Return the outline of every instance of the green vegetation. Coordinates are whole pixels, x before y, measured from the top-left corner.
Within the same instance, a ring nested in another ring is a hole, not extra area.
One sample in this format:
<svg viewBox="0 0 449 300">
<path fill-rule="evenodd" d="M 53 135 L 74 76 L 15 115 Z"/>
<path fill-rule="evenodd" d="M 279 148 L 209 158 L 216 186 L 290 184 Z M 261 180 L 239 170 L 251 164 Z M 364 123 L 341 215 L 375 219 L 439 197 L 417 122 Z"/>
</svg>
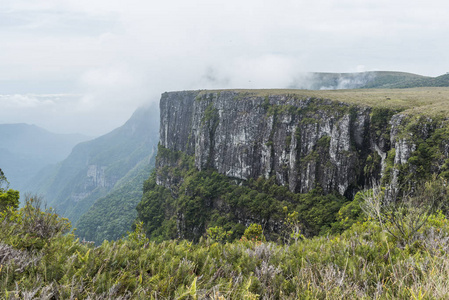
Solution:
<svg viewBox="0 0 449 300">
<path fill-rule="evenodd" d="M 434 77 L 423 77 L 405 80 L 401 82 L 386 84 L 385 83 L 384 87 L 389 88 L 402 88 L 425 87 L 445 87 L 449 86 L 449 74 L 445 74 L 440 76 Z"/>
<path fill-rule="evenodd" d="M 141 162 L 127 177 L 122 179 L 107 195 L 97 200 L 90 208 L 75 224 L 77 236 L 87 240 L 92 241 L 99 245 L 105 240 L 115 240 L 125 236 L 127 232 L 132 226 L 137 216 L 137 213 L 135 208 L 142 198 L 142 188 L 143 182 L 149 175 L 154 163 L 154 156 L 150 156 L 150 160 Z"/>
<path fill-rule="evenodd" d="M 437 214 L 443 216 L 441 208 L 447 213 L 447 199 L 449 191 L 448 182 L 443 178 L 439 178 L 435 175 L 432 180 L 424 183 L 415 183 L 413 187 L 406 188 L 404 193 L 400 193 L 398 189 L 386 189 L 375 186 L 372 190 L 364 192 L 362 196 L 363 200 L 360 203 L 360 207 L 366 214 L 369 218 L 377 220 L 381 227 L 385 231 L 397 242 L 400 247 L 414 246 L 419 245 L 419 240 L 421 237 L 421 229 L 428 222 L 429 218 L 433 218 L 432 214 Z"/>
<path fill-rule="evenodd" d="M 154 159 L 158 138 L 159 119 L 158 110 L 153 107 L 137 109 L 132 117 L 122 126 L 107 134 L 90 141 L 78 144 L 67 158 L 57 165 L 36 177 L 27 189 L 44 196 L 49 206 L 53 206 L 59 214 L 68 218 L 78 229 L 76 233 L 80 237 L 100 243 L 105 239 L 114 239 L 122 237 L 133 223 L 136 217 L 135 205 L 141 200 L 142 190 L 142 182 L 147 179 L 154 164 Z"/>
<path fill-rule="evenodd" d="M 386 108 L 394 110 L 399 110 L 406 114 L 424 114 L 430 116 L 444 116 L 449 114 L 449 88 L 445 87 L 423 87 L 421 88 L 397 89 L 364 89 L 342 90 L 323 90 L 319 91 L 311 90 L 283 89 L 243 90 L 229 90 L 229 92 L 234 92 L 238 95 L 246 95 L 243 97 L 239 97 L 240 101 L 250 100 L 256 97 L 260 97 L 264 99 L 271 96 L 282 95 L 291 99 L 306 100 L 310 99 L 323 100 L 337 102 L 343 102 L 349 104 L 362 106 Z M 201 95 L 220 91 L 203 91 L 198 94 Z M 219 90 L 223 93 L 227 90 Z"/>
<path fill-rule="evenodd" d="M 387 108 L 381 107 L 376 107 L 372 109 L 371 116 L 371 127 L 376 139 L 382 138 L 388 141 L 390 140 L 390 132 L 391 128 L 390 126 L 386 126 L 393 116 L 399 112 L 398 110 L 392 110 Z"/>
<path fill-rule="evenodd" d="M 447 155 L 446 145 L 449 143 L 449 128 L 445 118 L 439 117 L 431 117 L 419 115 L 406 115 L 397 127 L 396 142 L 403 143 L 398 147 L 408 147 L 407 151 L 409 156 L 407 160 L 400 163 L 395 163 L 397 149 L 393 148 L 389 150 L 385 161 L 386 165 L 382 182 L 383 185 L 391 183 L 393 172 L 396 172 L 398 184 L 401 186 L 406 185 L 412 185 L 417 182 L 430 179 L 433 173 L 445 178 L 449 178 L 446 165 Z M 370 161 L 365 167 L 367 171 L 372 168 Z M 389 131 L 380 134 L 388 136 L 387 142 L 389 142 Z"/>
<path fill-rule="evenodd" d="M 139 220 L 143 221 L 146 232 L 151 240 L 159 241 L 176 238 L 183 238 L 196 241 L 210 228 L 221 227 L 223 232 L 233 232 L 227 240 L 235 239 L 244 233 L 244 227 L 252 223 L 262 224 L 267 240 L 282 242 L 286 237 L 281 232 L 289 225 L 282 221 L 285 216 L 284 207 L 290 212 L 296 212 L 301 225 L 297 227 L 304 236 L 308 237 L 342 232 L 358 220 L 355 216 L 361 200 L 356 196 L 352 202 L 336 193 L 325 194 L 319 184 L 307 194 L 296 194 L 289 191 L 287 187 L 277 185 L 275 177 L 252 179 L 245 181 L 229 178 L 211 169 L 197 170 L 194 164 L 194 158 L 181 152 L 174 152 L 159 145 L 158 159 L 169 162 L 157 170 L 144 185 L 144 196 L 137 208 Z M 421 116 L 409 116 L 405 115 L 396 134 L 396 139 L 405 139 L 410 147 L 410 158 L 401 164 L 395 163 L 396 149 L 392 148 L 388 151 L 385 161 L 385 168 L 381 179 L 381 157 L 375 152 L 367 155 L 362 172 L 366 178 L 379 178 L 384 186 L 389 185 L 394 177 L 399 191 L 403 191 L 411 187 L 416 187 L 417 182 L 429 180 L 432 174 L 440 174 L 440 177 L 447 178 L 448 171 L 445 145 L 449 143 L 449 130 L 441 118 L 425 118 Z M 397 111 L 377 107 L 371 110 L 372 132 L 375 140 L 380 139 L 390 143 L 390 133 L 384 126 Z M 322 160 L 325 154 L 329 152 L 330 136 L 323 136 L 317 142 L 316 148 L 306 156 L 301 158 L 300 163 Z M 157 185 L 157 179 L 163 184 Z M 271 140 L 266 144 L 271 146 Z M 275 117 L 279 110 L 275 110 Z M 386 145 L 387 149 L 393 145 Z"/>
<path fill-rule="evenodd" d="M 362 88 L 390 88 L 402 86 L 406 83 L 412 82 L 417 81 L 425 80 L 431 78 L 423 76 L 409 73 L 399 72 L 389 72 L 381 71 L 379 72 L 366 72 L 373 74 L 373 78 L 364 84 Z M 416 87 L 419 85 L 415 86 L 407 86 L 410 87 Z M 426 86 L 424 85 L 420 85 L 418 86 Z M 427 86 L 432 86 L 431 84 Z"/>
<path fill-rule="evenodd" d="M 318 90 L 323 89 L 339 89 L 344 88 L 348 89 L 361 88 L 365 89 L 370 88 L 402 88 L 425 87 L 445 87 L 449 86 L 449 78 L 448 74 L 443 75 L 436 77 L 428 77 L 410 73 L 386 71 L 373 71 L 369 72 L 349 73 L 310 73 L 305 82 L 292 85 L 299 88 L 306 87 L 309 89 Z"/>
<path fill-rule="evenodd" d="M 263 230 L 261 225 L 259 224 L 250 224 L 246 229 L 242 237 L 243 238 L 247 240 L 258 241 L 266 241 L 265 237 L 263 234 Z"/>
<path fill-rule="evenodd" d="M 34 198 L 27 199 L 25 206 L 19 210 L 11 207 L 0 213 L 0 298 L 6 299 L 257 299 L 444 299 L 448 297 L 446 286 L 449 279 L 449 222 L 433 199 L 443 199 L 449 190 L 446 181 L 436 179 L 420 186 L 415 203 L 428 203 L 432 205 L 413 206 L 405 205 L 412 198 L 400 198 L 393 207 L 384 203 L 384 191 L 365 191 L 357 197 L 358 206 L 353 203 L 341 209 L 341 220 L 353 220 L 343 233 L 310 238 L 292 236 L 283 243 L 264 242 L 262 236 L 262 226 L 253 224 L 244 230 L 244 237 L 227 243 L 219 227 L 213 230 L 221 240 L 201 237 L 196 244 L 185 240 L 164 241 L 160 243 L 147 240 L 142 223 L 137 223 L 135 231 L 122 239 L 112 242 L 105 241 L 97 248 L 91 243 L 83 243 L 68 231 L 70 225 L 67 220 L 59 217 L 51 210 L 42 210 Z M 286 233 L 295 233 L 296 213 L 284 211 L 286 222 L 294 226 L 286 228 Z"/>
<path fill-rule="evenodd" d="M 2 211 L 8 208 L 9 207 L 13 208 L 17 208 L 19 205 L 19 191 L 9 189 L 9 183 L 2 169 L 0 169 L 0 211 Z"/>
<path fill-rule="evenodd" d="M 232 232 L 231 239 L 238 238 L 244 234 L 245 227 L 238 221 L 243 219 L 253 223 L 258 223 L 265 227 L 271 227 L 265 234 L 268 240 L 280 241 L 284 239 L 282 232 L 286 225 L 281 221 L 285 218 L 284 206 L 290 211 L 296 211 L 303 225 L 303 231 L 305 235 L 310 236 L 329 232 L 339 210 L 347 200 L 338 194 L 332 194 L 324 195 L 322 189 L 318 187 L 307 194 L 297 194 L 290 192 L 288 188 L 275 184 L 275 178 L 251 180 L 247 181 L 237 181 L 212 170 L 197 171 L 194 165 L 193 158 L 181 152 L 173 152 L 159 145 L 158 159 L 169 160 L 172 164 L 159 169 L 145 182 L 142 201 L 137 207 L 139 221 L 144 221 L 144 227 L 150 239 L 158 241 L 176 238 L 183 238 L 198 241 L 208 228 L 219 226 L 226 232 Z M 163 182 L 169 177 L 171 181 L 170 189 L 156 183 L 156 178 Z M 328 138 L 323 138 L 323 144 L 328 144 Z"/>
<path fill-rule="evenodd" d="M 218 110 L 215 108 L 214 108 L 212 103 L 210 103 L 206 108 L 204 112 L 204 116 L 202 120 L 202 125 L 203 125 L 207 122 L 211 121 L 215 123 L 218 119 Z"/>
</svg>

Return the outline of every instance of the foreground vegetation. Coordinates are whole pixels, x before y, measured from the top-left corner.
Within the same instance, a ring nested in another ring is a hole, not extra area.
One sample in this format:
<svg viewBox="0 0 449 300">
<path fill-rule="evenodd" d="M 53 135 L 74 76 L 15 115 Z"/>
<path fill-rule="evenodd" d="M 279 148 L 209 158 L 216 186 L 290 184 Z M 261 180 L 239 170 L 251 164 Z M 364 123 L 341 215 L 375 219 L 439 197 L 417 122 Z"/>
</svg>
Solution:
<svg viewBox="0 0 449 300">
<path fill-rule="evenodd" d="M 413 195 L 407 194 L 395 204 L 386 205 L 386 190 L 378 189 L 362 192 L 352 205 L 345 206 L 346 216 L 342 221 L 353 222 L 352 226 L 342 233 L 306 239 L 292 226 L 290 238 L 283 243 L 265 242 L 260 226 L 253 225 L 246 229 L 242 238 L 227 243 L 219 227 L 212 228 L 197 243 L 181 240 L 150 242 L 146 237 L 141 223 L 126 237 L 114 242 L 105 241 L 98 248 L 91 243 L 83 243 L 69 232 L 70 223 L 49 209 L 41 209 L 38 199 L 28 197 L 26 205 L 18 210 L 16 205 L 10 206 L 0 214 L 0 298 L 5 299 L 392 299 L 440 299 L 448 297 L 449 265 L 449 222 L 440 209 L 447 195 L 447 182 L 435 179 L 417 188 Z M 284 222 L 294 225 L 294 212 Z"/>
</svg>

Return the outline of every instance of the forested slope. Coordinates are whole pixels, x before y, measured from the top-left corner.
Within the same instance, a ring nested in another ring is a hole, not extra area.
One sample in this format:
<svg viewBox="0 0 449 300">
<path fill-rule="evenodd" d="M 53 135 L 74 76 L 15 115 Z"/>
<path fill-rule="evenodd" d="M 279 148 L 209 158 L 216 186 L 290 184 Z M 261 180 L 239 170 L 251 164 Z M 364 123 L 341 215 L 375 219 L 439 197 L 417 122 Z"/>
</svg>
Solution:
<svg viewBox="0 0 449 300">
<path fill-rule="evenodd" d="M 76 235 L 84 239 L 100 244 L 105 240 L 116 240 L 126 235 L 127 231 L 130 231 L 137 216 L 136 206 L 141 201 L 143 193 L 143 183 L 148 177 L 151 171 L 154 167 L 155 154 L 156 148 L 153 152 L 144 159 L 123 178 L 114 187 L 107 195 L 96 200 L 86 213 L 81 216 L 75 224 L 76 230 Z"/>
<path fill-rule="evenodd" d="M 105 219 L 97 219 L 94 227 L 79 223 L 80 234 L 97 230 L 99 226 L 110 226 L 115 229 L 103 230 L 98 232 L 103 237 L 111 239 L 126 233 L 134 220 L 135 212 L 125 204 L 135 205 L 141 191 L 143 178 L 149 175 L 149 170 L 152 166 L 158 140 L 159 114 L 157 109 L 153 106 L 138 109 L 124 125 L 105 135 L 88 142 L 78 144 L 67 158 L 54 167 L 45 169 L 29 183 L 30 190 L 43 196 L 49 206 L 55 208 L 58 213 L 70 219 L 74 224 L 99 200 L 110 211 L 101 216 Z M 132 193 L 126 192 L 124 197 L 120 196 L 124 207 L 116 206 L 117 210 L 125 208 L 126 213 L 120 219 L 108 225 L 111 215 L 116 213 L 107 203 L 110 192 L 112 201 L 124 193 L 119 191 L 124 187 L 130 181 L 129 188 Z"/>
</svg>

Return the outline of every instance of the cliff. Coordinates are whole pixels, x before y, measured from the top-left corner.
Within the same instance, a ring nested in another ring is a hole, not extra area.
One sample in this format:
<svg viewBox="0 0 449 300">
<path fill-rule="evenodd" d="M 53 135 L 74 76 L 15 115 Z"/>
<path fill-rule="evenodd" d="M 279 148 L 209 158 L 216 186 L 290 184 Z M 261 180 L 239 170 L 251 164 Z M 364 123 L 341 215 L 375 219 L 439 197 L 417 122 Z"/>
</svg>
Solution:
<svg viewBox="0 0 449 300">
<path fill-rule="evenodd" d="M 155 183 L 171 191 L 174 198 L 178 199 L 185 193 L 179 189 L 185 178 L 172 170 L 180 165 L 179 157 L 174 159 L 173 153 L 179 153 L 192 158 L 197 171 L 214 170 L 239 184 L 258 178 L 273 179 L 277 185 L 287 187 L 291 194 L 301 194 L 310 193 L 319 188 L 322 195 L 338 193 L 350 201 L 358 191 L 380 181 L 395 191 L 404 183 L 427 178 L 431 173 L 446 174 L 449 137 L 446 118 L 448 90 L 444 89 L 399 91 L 395 90 L 348 91 L 338 93 L 301 91 L 243 91 L 235 90 L 213 91 L 188 91 L 163 93 L 160 103 L 161 118 L 160 135 L 160 147 L 165 154 L 158 154 Z M 233 215 L 235 222 L 247 223 L 251 220 L 269 223 L 268 218 L 258 217 L 256 212 L 244 221 Z M 215 199 L 210 206 L 223 212 L 233 211 L 230 204 L 226 209 L 218 207 Z M 186 218 L 177 216 L 178 232 Z M 216 199 L 224 198 L 220 195 L 214 195 Z M 176 212 L 176 205 L 170 208 Z M 207 226 L 208 220 L 202 226 Z"/>
</svg>

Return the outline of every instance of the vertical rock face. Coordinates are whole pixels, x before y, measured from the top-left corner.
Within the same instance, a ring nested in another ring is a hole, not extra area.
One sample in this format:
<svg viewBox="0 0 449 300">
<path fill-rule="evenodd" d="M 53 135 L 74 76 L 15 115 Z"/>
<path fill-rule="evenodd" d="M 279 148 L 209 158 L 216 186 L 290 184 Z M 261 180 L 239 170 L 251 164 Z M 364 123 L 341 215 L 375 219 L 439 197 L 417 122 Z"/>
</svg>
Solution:
<svg viewBox="0 0 449 300">
<path fill-rule="evenodd" d="M 140 218 L 146 222 L 148 232 L 157 236 L 198 239 L 208 226 L 223 226 L 242 231 L 238 225 L 263 224 L 273 239 L 282 229 L 283 208 L 289 205 L 299 213 L 307 234 L 313 235 L 325 230 L 344 202 L 344 197 L 351 200 L 357 191 L 379 183 L 386 187 L 386 194 L 392 201 L 405 185 L 428 179 L 430 174 L 437 173 L 449 179 L 449 124 L 444 117 L 431 118 L 378 106 L 372 107 L 304 96 L 279 92 L 255 91 L 188 91 L 162 94 L 161 105 L 160 145 L 156 165 L 156 171 L 146 198 L 142 201 Z M 327 218 L 321 218 L 323 213 L 328 213 Z"/>
<path fill-rule="evenodd" d="M 204 92 L 189 91 L 164 93 L 160 102 L 161 112 L 160 144 L 167 149 L 184 152 L 195 157 L 195 164 L 198 169 L 212 168 L 225 175 L 245 180 L 251 178 L 275 176 L 277 183 L 288 186 L 291 191 L 303 193 L 308 192 L 319 184 L 325 192 L 338 191 L 342 196 L 363 181 L 363 162 L 376 146 L 368 133 L 370 123 L 370 108 L 351 106 L 344 103 L 318 99 L 302 98 L 286 95 L 274 95 L 264 97 L 238 91 Z M 158 162 L 162 165 L 168 162 Z"/>
<path fill-rule="evenodd" d="M 112 186 L 114 184 L 107 182 L 105 174 L 106 167 L 104 166 L 92 165 L 88 165 L 87 176 L 89 180 L 90 186 L 91 184 L 94 188 L 97 187 L 105 187 L 108 185 Z"/>
<path fill-rule="evenodd" d="M 275 177 L 278 184 L 286 186 L 293 192 L 306 193 L 319 185 L 325 193 L 336 192 L 351 198 L 357 190 L 370 185 L 388 173 L 387 179 L 390 184 L 397 185 L 405 165 L 409 168 L 409 160 L 417 149 L 417 137 L 424 141 L 430 138 L 437 127 L 444 127 L 444 122 L 438 125 L 430 118 L 417 119 L 388 109 L 354 105 L 328 100 L 285 94 L 259 95 L 255 93 L 240 91 L 186 91 L 163 93 L 160 104 L 161 112 L 160 145 L 172 151 L 181 151 L 194 157 L 196 167 L 200 170 L 211 168 L 229 177 L 245 180 L 262 176 L 266 178 Z M 447 155 L 447 150 L 441 149 L 441 156 L 431 172 L 439 172 Z M 171 162 L 159 160 L 157 166 L 162 167 Z M 433 147 L 442 147 L 448 143 L 441 142 Z M 389 158 L 392 164 L 387 166 Z"/>
</svg>

